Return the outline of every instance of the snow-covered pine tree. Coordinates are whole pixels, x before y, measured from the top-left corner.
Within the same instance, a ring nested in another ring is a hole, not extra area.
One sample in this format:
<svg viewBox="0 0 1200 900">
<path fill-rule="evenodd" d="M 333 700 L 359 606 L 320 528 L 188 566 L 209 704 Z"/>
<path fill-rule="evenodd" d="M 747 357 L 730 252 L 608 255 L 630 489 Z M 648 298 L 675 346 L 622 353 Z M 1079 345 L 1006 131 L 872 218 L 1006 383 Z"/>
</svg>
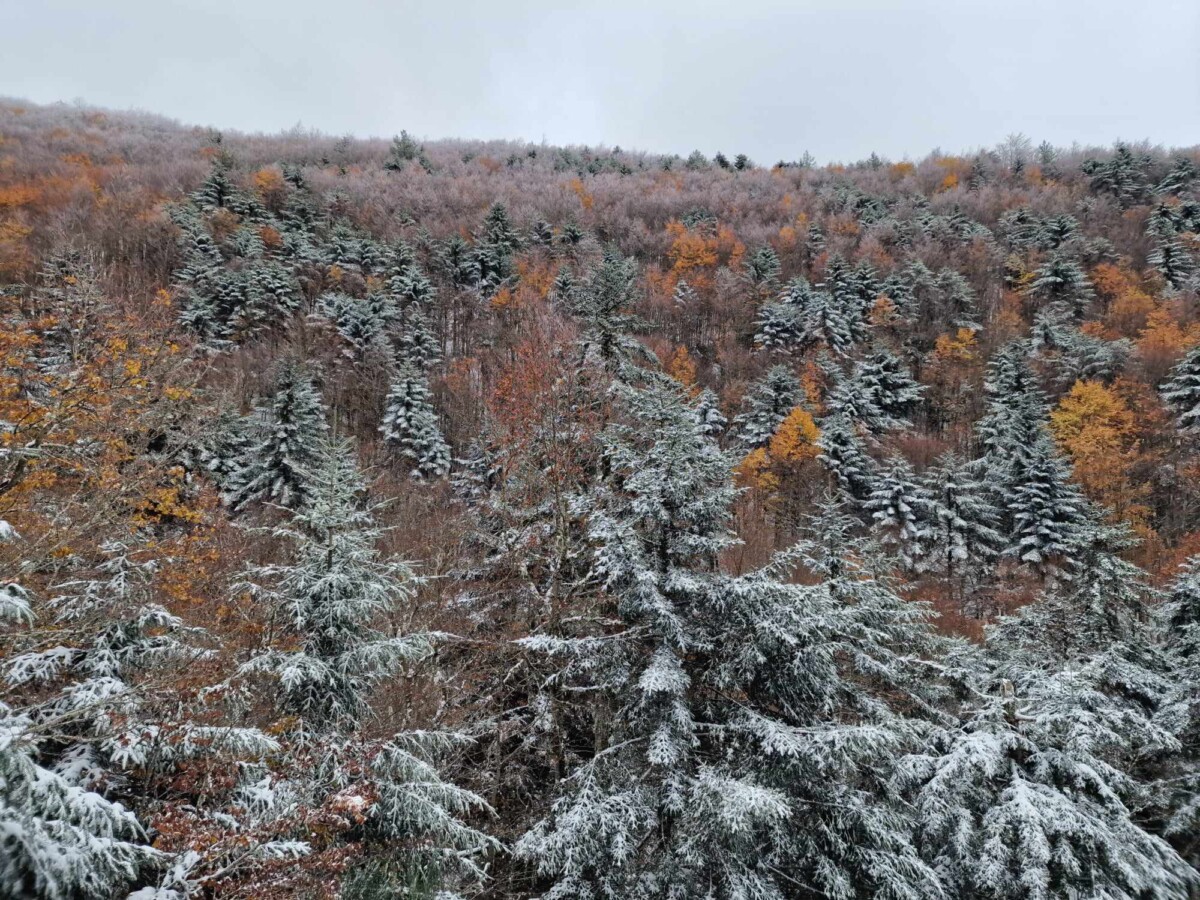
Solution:
<svg viewBox="0 0 1200 900">
<path fill-rule="evenodd" d="M 321 396 L 310 376 L 300 364 L 289 360 L 279 367 L 275 380 L 275 391 L 269 404 L 258 408 L 260 437 L 232 479 L 232 485 L 225 493 L 226 501 L 235 509 L 241 509 L 253 501 L 262 500 L 294 509 L 302 505 L 307 497 L 308 478 L 317 458 L 317 447 L 329 428 Z"/>
<path fill-rule="evenodd" d="M 983 575 L 990 560 L 997 556 L 1004 545 L 1004 538 L 997 529 L 1001 520 L 1001 512 L 994 502 L 995 492 L 984 483 L 984 470 L 981 463 L 949 454 L 940 458 L 925 474 L 924 482 L 930 495 L 928 549 L 924 564 L 924 570 L 942 575 L 953 581 Z"/>
<path fill-rule="evenodd" d="M 888 351 L 880 349 L 856 363 L 848 376 L 827 360 L 822 361 L 833 385 L 826 399 L 826 408 L 829 415 L 842 415 L 875 433 L 911 425 L 906 417 L 921 399 L 925 388 L 914 380 L 901 361 Z"/>
<path fill-rule="evenodd" d="M 1127 145 L 1118 144 L 1110 158 L 1104 162 L 1094 159 L 1086 159 L 1081 166 L 1083 173 L 1091 178 L 1091 190 L 1097 193 L 1106 193 L 1115 198 L 1122 209 L 1132 206 L 1142 197 L 1146 189 L 1145 171 L 1150 162 L 1149 154 L 1133 152 Z"/>
<path fill-rule="evenodd" d="M 630 336 L 630 332 L 643 324 L 632 312 L 636 292 L 637 262 L 632 257 L 626 258 L 614 248 L 607 248 L 600 264 L 593 269 L 571 294 L 569 310 L 584 329 L 579 342 L 584 363 L 598 359 L 610 372 L 625 373 L 633 358 L 647 359 L 651 355 L 642 344 Z"/>
<path fill-rule="evenodd" d="M 278 704 L 280 711 L 297 716 L 309 727 L 318 731 L 340 723 L 356 724 L 366 714 L 369 689 L 405 661 L 421 657 L 430 650 L 429 638 L 421 634 L 392 638 L 375 628 L 380 616 L 409 599 L 416 579 L 407 563 L 382 558 L 376 546 L 381 535 L 370 509 L 363 506 L 364 483 L 358 471 L 353 445 L 346 439 L 326 437 L 319 442 L 309 478 L 308 502 L 293 514 L 292 521 L 271 529 L 274 535 L 291 547 L 290 562 L 253 569 L 246 583 L 252 594 L 280 614 L 296 648 L 288 650 L 267 649 L 244 667 L 244 673 L 268 674 L 279 681 Z"/>
<path fill-rule="evenodd" d="M 725 431 L 728 421 L 721 410 L 718 398 L 711 390 L 705 389 L 696 397 L 696 417 L 697 425 L 702 433 L 712 438 L 716 438 Z"/>
<path fill-rule="evenodd" d="M 1157 720 L 1171 689 L 1166 661 L 1150 629 L 1145 574 L 1115 554 L 1128 546 L 1123 530 L 1097 525 L 1074 545 L 1079 574 L 992 628 L 982 652 L 965 655 L 962 686 L 971 699 L 964 704 L 962 726 L 937 733 L 926 753 L 909 761 L 920 787 L 915 798 L 923 820 L 923 848 L 955 896 L 997 898 L 1098 896 L 1172 898 L 1187 896 L 1197 877 L 1166 842 L 1142 829 L 1138 815 L 1151 794 L 1137 772 L 1145 761 L 1174 748 L 1176 739 Z"/>
<path fill-rule="evenodd" d="M 118 803 L 113 803 L 38 764 L 38 743 L 46 734 L 31 718 L 0 701 L 0 886 L 5 896 L 26 897 L 32 900 L 105 900 L 128 888 L 148 864 L 157 863 L 159 855 L 145 844 L 145 836 L 135 817 Z M 0 627 L 23 626 L 34 622 L 28 593 L 12 583 L 0 587 Z"/>
<path fill-rule="evenodd" d="M 747 256 L 743 264 L 746 277 L 753 286 L 768 291 L 776 289 L 782 268 L 778 255 L 770 245 L 764 245 Z"/>
<path fill-rule="evenodd" d="M 1156 784 L 1157 804 L 1162 808 L 1163 832 L 1193 867 L 1200 871 L 1200 766 L 1200 558 L 1192 557 L 1171 585 L 1170 592 L 1158 613 L 1165 649 L 1169 655 L 1171 689 L 1163 718 L 1179 742 L 1178 751 L 1168 755 L 1161 765 Z"/>
<path fill-rule="evenodd" d="M 1045 426 L 1040 424 L 1032 435 L 1031 443 L 1017 460 L 1010 476 L 1007 507 L 1012 523 L 1012 532 L 1006 553 L 1031 566 L 1044 576 L 1052 576 L 1070 568 L 1072 548 L 1081 537 L 1081 531 L 1095 519 L 1095 512 L 1072 480 L 1070 465 L 1060 454 Z"/>
<path fill-rule="evenodd" d="M 931 496 L 906 459 L 895 455 L 881 466 L 873 481 L 872 488 L 864 504 L 865 509 L 870 512 L 882 545 L 893 553 L 906 571 L 913 572 L 922 566 L 928 553 L 931 536 Z"/>
<path fill-rule="evenodd" d="M 762 380 L 750 388 L 743 400 L 743 408 L 733 421 L 738 430 L 738 440 L 747 449 L 764 446 L 787 416 L 805 397 L 799 380 L 788 366 L 778 365 L 769 370 Z"/>
<path fill-rule="evenodd" d="M 335 791 L 355 804 L 361 800 L 369 838 L 413 843 L 399 854 L 414 865 L 426 859 L 441 871 L 463 870 L 473 877 L 482 873 L 478 857 L 494 848 L 496 843 L 460 820 L 472 810 L 488 808 L 481 798 L 441 778 L 434 758 L 464 738 L 450 733 L 401 732 L 383 741 L 355 733 L 370 713 L 370 693 L 401 666 L 429 656 L 435 636 L 419 632 L 397 635 L 384 630 L 380 624 L 410 599 L 417 580 L 408 563 L 383 556 L 377 548 L 382 534 L 374 519 L 374 508 L 364 503 L 365 486 L 357 466 L 355 448 L 349 440 L 328 436 L 320 444 L 307 504 L 288 523 L 272 529 L 275 536 L 291 547 L 287 562 L 252 569 L 243 587 L 274 611 L 282 629 L 239 670 L 240 679 L 266 679 L 277 686 L 272 694 L 277 712 L 295 717 L 291 741 L 313 766 L 283 773 L 300 803 L 323 804 Z"/>
<path fill-rule="evenodd" d="M 160 862 L 160 854 L 145 844 L 145 835 L 135 817 L 119 803 L 112 803 L 99 794 L 84 789 L 36 763 L 38 730 L 28 717 L 15 713 L 0 701 L 0 889 L 6 897 L 34 900 L 102 900 L 123 895 L 145 869 Z"/>
<path fill-rule="evenodd" d="M 1168 378 L 1160 387 L 1160 397 L 1174 413 L 1178 429 L 1184 434 L 1194 435 L 1200 431 L 1200 344 L 1189 350 L 1181 360 L 1172 369 Z"/>
<path fill-rule="evenodd" d="M 426 317 L 419 307 L 414 305 L 405 310 L 399 329 L 396 352 L 398 359 L 409 363 L 421 371 L 427 371 L 442 360 L 442 348 Z"/>
<path fill-rule="evenodd" d="M 1034 272 L 1025 292 L 1047 303 L 1068 303 L 1077 316 L 1082 315 L 1083 309 L 1092 297 L 1092 284 L 1078 262 L 1062 254 L 1055 254 Z"/>
<path fill-rule="evenodd" d="M 385 413 L 380 429 L 385 441 L 396 446 L 411 465 L 413 478 L 440 478 L 448 474 L 451 462 L 450 449 L 443 437 L 425 374 L 410 364 L 404 363 L 399 367 L 386 400 Z"/>
<path fill-rule="evenodd" d="M 546 897 L 789 896 L 799 884 L 815 895 L 939 896 L 935 878 L 914 853 L 905 809 L 885 788 L 895 754 L 914 742 L 921 728 L 901 710 L 920 704 L 918 653 L 929 644 L 920 609 L 897 598 L 870 564 L 847 562 L 871 555 L 850 538 L 847 518 L 817 524 L 820 545 L 805 545 L 760 571 L 736 579 L 721 572 L 717 558 L 730 541 L 730 460 L 695 428 L 695 414 L 675 388 L 653 379 L 645 388 L 615 387 L 618 421 L 606 432 L 610 477 L 591 507 L 591 534 L 602 591 L 600 608 L 570 635 L 538 634 L 523 643 L 559 661 L 549 679 L 589 698 L 589 724 L 576 749 L 580 757 L 559 783 L 552 811 L 517 843 L 517 855 L 537 866 L 536 890 Z M 817 584 L 791 584 L 789 571 L 799 563 L 815 574 Z"/>
<path fill-rule="evenodd" d="M 822 418 L 819 423 L 821 433 L 818 443 L 821 453 L 818 458 L 832 473 L 843 496 L 850 500 L 865 501 L 873 489 L 877 465 L 867 452 L 866 446 L 854 421 L 844 414 L 834 414 Z"/>
</svg>

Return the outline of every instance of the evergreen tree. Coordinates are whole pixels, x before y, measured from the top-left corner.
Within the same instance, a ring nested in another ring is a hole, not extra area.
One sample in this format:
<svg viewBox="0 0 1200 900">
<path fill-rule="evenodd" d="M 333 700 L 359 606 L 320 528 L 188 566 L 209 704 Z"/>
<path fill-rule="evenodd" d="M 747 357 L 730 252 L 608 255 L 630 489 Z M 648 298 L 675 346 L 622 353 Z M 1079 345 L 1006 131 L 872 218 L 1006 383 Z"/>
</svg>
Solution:
<svg viewBox="0 0 1200 900">
<path fill-rule="evenodd" d="M 822 417 L 820 424 L 821 435 L 817 443 L 822 453 L 818 457 L 835 477 L 840 491 L 847 498 L 860 501 L 866 500 L 873 490 L 876 471 L 876 465 L 869 455 L 853 421 L 843 413 Z"/>
<path fill-rule="evenodd" d="M 883 546 L 891 550 L 906 570 L 915 571 L 921 567 L 928 552 L 931 535 L 930 518 L 932 499 L 924 485 L 919 481 L 906 459 L 896 456 L 887 461 L 874 478 L 871 490 L 864 505 L 871 515 Z"/>
<path fill-rule="evenodd" d="M 754 286 L 766 289 L 771 289 L 776 287 L 781 270 L 781 266 L 778 256 L 772 247 L 765 245 L 756 250 L 745 259 L 744 266 L 746 277 Z"/>
<path fill-rule="evenodd" d="M 1173 583 L 1159 614 L 1166 650 L 1170 657 L 1171 686 L 1163 718 L 1168 722 L 1179 743 L 1178 751 L 1169 755 L 1161 767 L 1157 778 L 1158 804 L 1163 808 L 1164 832 L 1192 865 L 1200 870 L 1200 846 L 1195 838 L 1200 832 L 1200 559 L 1193 557 Z"/>
<path fill-rule="evenodd" d="M 590 519 L 603 610 L 594 620 L 599 629 L 571 636 L 534 635 L 525 645 L 564 660 L 552 679 L 591 693 L 594 712 L 583 756 L 557 786 L 554 807 L 517 844 L 518 855 L 535 863 L 547 897 L 788 896 L 799 883 L 815 894 L 937 896 L 936 884 L 907 839 L 907 813 L 883 788 L 897 750 L 913 742 L 921 727 L 903 713 L 901 697 L 920 704 L 912 652 L 929 643 L 919 609 L 900 600 L 872 568 L 842 562 L 871 556 L 861 546 L 847 546 L 849 524 L 838 517 L 815 526 L 821 543 L 806 544 L 762 571 L 735 579 L 718 570 L 717 555 L 729 544 L 730 461 L 694 427 L 695 415 L 672 388 L 655 383 L 644 389 L 616 387 L 622 418 L 607 433 L 611 480 L 597 496 Z M 784 579 L 797 563 L 810 569 L 818 583 L 798 586 Z"/>
<path fill-rule="evenodd" d="M 930 495 L 928 549 L 925 559 L 925 570 L 944 575 L 950 579 L 984 575 L 986 564 L 996 556 L 1005 543 L 998 529 L 1002 514 L 993 501 L 994 492 L 985 484 L 982 466 L 977 462 L 964 460 L 953 455 L 941 457 L 925 476 L 925 486 Z"/>
<path fill-rule="evenodd" d="M 1122 531 L 1104 526 L 1087 529 L 1074 544 L 1078 575 L 991 629 L 984 655 L 966 669 L 966 688 L 974 698 L 965 705 L 963 727 L 936 734 L 928 754 L 915 762 L 923 783 L 916 799 L 924 821 L 924 849 L 957 897 L 1183 897 L 1195 876 L 1164 841 L 1144 831 L 1137 822 L 1148 791 L 1136 773 L 1141 761 L 1174 745 L 1173 737 L 1155 721 L 1169 690 L 1162 656 L 1147 628 L 1147 590 L 1144 574 L 1115 554 L 1128 546 Z"/>
<path fill-rule="evenodd" d="M 1064 255 L 1056 255 L 1035 271 L 1033 279 L 1028 285 L 1027 293 L 1043 299 L 1049 303 L 1067 302 L 1077 315 L 1081 315 L 1084 308 L 1094 293 L 1090 282 L 1078 263 Z"/>
<path fill-rule="evenodd" d="M 1122 208 L 1128 208 L 1140 200 L 1146 188 L 1145 171 L 1150 161 L 1146 154 L 1136 154 L 1126 145 L 1118 144 L 1111 158 L 1103 162 L 1093 159 L 1088 159 L 1083 163 L 1082 171 L 1091 177 L 1091 189 L 1098 193 L 1106 193 L 1114 197 Z"/>
<path fill-rule="evenodd" d="M 384 418 L 380 428 L 386 442 L 396 445 L 404 457 L 410 461 L 413 478 L 440 478 L 448 474 L 451 462 L 450 450 L 443 437 L 425 375 L 406 362 L 399 369 L 387 397 Z"/>
<path fill-rule="evenodd" d="M 225 494 L 226 501 L 236 510 L 256 500 L 264 500 L 294 509 L 303 505 L 307 498 L 308 480 L 317 458 L 317 449 L 328 428 L 325 409 L 318 390 L 302 367 L 290 360 L 281 366 L 276 377 L 275 392 L 269 405 L 258 409 L 260 437 L 232 480 L 233 485 Z"/>
<path fill-rule="evenodd" d="M 244 668 L 244 674 L 267 674 L 279 680 L 279 710 L 302 718 L 308 727 L 320 731 L 340 723 L 357 724 L 366 713 L 369 689 L 404 661 L 422 657 L 431 647 L 425 634 L 389 637 L 374 626 L 384 613 L 409 600 L 416 577 L 404 562 L 382 559 L 376 547 L 381 534 L 361 500 L 365 487 L 356 467 L 354 447 L 348 440 L 324 437 L 317 447 L 305 506 L 293 514 L 292 522 L 273 529 L 274 535 L 292 547 L 291 562 L 254 569 L 248 586 L 255 596 L 280 611 L 282 621 L 294 636 L 295 649 L 259 654 Z"/>
<path fill-rule="evenodd" d="M 856 362 L 849 377 L 841 376 L 836 369 L 830 369 L 835 384 L 825 402 L 829 414 L 843 414 L 874 433 L 911 426 L 906 416 L 921 399 L 925 388 L 914 380 L 901 361 L 887 350 L 878 350 L 863 360 Z"/>
<path fill-rule="evenodd" d="M 1008 509 L 1013 528 L 1007 553 L 1047 575 L 1061 571 L 1071 559 L 1071 552 L 1083 528 L 1091 522 L 1094 514 L 1089 504 L 1071 480 L 1070 466 L 1059 454 L 1046 428 L 1041 425 L 1033 435 L 1032 443 L 1017 463 L 1008 492 Z"/>
<path fill-rule="evenodd" d="M 45 900 L 101 900 L 122 895 L 148 866 L 157 863 L 161 855 L 143 843 L 146 837 L 134 816 L 125 808 L 81 787 L 36 764 L 37 734 L 32 722 L 0 701 L 0 884 L 6 896 Z"/>
<path fill-rule="evenodd" d="M 761 381 L 752 387 L 743 400 L 743 411 L 733 420 L 738 429 L 738 439 L 748 449 L 764 446 L 787 416 L 803 399 L 803 391 L 799 381 L 788 366 L 779 365 L 772 368 Z"/>
<path fill-rule="evenodd" d="M 1171 371 L 1169 377 L 1160 388 L 1160 394 L 1163 400 L 1175 414 L 1177 426 L 1182 433 L 1192 435 L 1200 431 L 1200 345 L 1189 350 Z"/>
<path fill-rule="evenodd" d="M 717 396 L 710 390 L 705 389 L 696 399 L 696 423 L 701 433 L 712 438 L 716 438 L 725 431 L 728 421 L 721 411 Z"/>
<path fill-rule="evenodd" d="M 429 656 L 434 636 L 421 633 L 396 635 L 378 626 L 410 600 L 416 579 L 407 563 L 382 556 L 377 547 L 382 534 L 362 496 L 365 488 L 355 460 L 354 445 L 346 439 L 326 438 L 321 445 L 307 505 L 272 533 L 291 547 L 289 561 L 252 570 L 246 587 L 273 610 L 283 629 L 276 646 L 265 648 L 240 668 L 242 679 L 268 678 L 279 684 L 274 702 L 279 712 L 299 717 L 293 741 L 314 760 L 314 767 L 286 773 L 299 795 L 317 801 L 336 791 L 361 792 L 374 798 L 365 808 L 368 838 L 412 842 L 403 852 L 415 862 L 428 857 L 438 867 L 461 867 L 474 877 L 483 873 L 477 857 L 495 846 L 494 841 L 462 822 L 459 817 L 487 805 L 476 795 L 442 779 L 433 757 L 463 739 L 453 734 L 402 732 L 382 741 L 353 734 L 368 715 L 370 691 L 404 664 Z"/>
</svg>

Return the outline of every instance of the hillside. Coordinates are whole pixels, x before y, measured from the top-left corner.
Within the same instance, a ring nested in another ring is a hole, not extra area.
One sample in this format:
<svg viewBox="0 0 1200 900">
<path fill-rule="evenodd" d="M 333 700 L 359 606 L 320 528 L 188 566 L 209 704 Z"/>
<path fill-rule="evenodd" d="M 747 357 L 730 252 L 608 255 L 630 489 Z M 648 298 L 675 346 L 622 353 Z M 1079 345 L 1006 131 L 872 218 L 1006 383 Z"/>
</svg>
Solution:
<svg viewBox="0 0 1200 900">
<path fill-rule="evenodd" d="M 1200 150 L 1134 145 L 1064 150 L 1016 137 L 989 151 L 824 166 L 697 152 L 686 158 L 608 148 L 212 132 L 153 116 L 0 100 L 0 714 L 0 896 L 64 898 L 543 896 L 549 898 L 1196 897 L 1200 858 Z"/>
</svg>

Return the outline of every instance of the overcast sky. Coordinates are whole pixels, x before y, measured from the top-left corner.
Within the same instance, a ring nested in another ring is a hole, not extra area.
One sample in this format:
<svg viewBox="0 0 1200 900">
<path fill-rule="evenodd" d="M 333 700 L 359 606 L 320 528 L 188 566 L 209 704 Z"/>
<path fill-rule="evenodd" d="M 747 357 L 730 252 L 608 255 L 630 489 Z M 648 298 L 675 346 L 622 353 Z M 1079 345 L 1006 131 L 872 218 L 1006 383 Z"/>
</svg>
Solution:
<svg viewBox="0 0 1200 900">
<path fill-rule="evenodd" d="M 810 152 L 821 161 L 860 159 L 875 151 L 892 158 L 991 146 L 1015 131 L 1063 145 L 1143 139 L 1174 146 L 1200 144 L 1200 0 L 721 0 L 600 0 L 596 2 L 338 0 L 0 0 L 3 41 L 0 94 L 42 102 L 71 101 L 156 112 L 193 124 L 272 133 L 298 124 L 336 134 L 391 136 L 403 128 L 421 137 L 521 138 L 536 141 L 617 145 L 660 152 L 744 152 L 766 165 Z"/>
</svg>

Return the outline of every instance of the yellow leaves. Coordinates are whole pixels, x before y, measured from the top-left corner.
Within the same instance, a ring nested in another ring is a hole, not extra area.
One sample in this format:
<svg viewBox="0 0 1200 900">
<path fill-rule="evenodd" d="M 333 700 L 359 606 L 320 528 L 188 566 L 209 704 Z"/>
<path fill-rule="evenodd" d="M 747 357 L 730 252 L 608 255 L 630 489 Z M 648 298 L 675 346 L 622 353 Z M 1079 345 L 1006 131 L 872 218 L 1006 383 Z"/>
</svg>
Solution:
<svg viewBox="0 0 1200 900">
<path fill-rule="evenodd" d="M 947 173 L 939 185 L 939 191 L 947 191 L 955 189 L 959 184 L 959 176 L 954 173 Z"/>
<path fill-rule="evenodd" d="M 775 461 L 786 463 L 799 463 L 816 457 L 820 453 L 817 443 L 821 434 L 812 417 L 803 407 L 797 406 L 788 415 L 773 435 L 768 445 L 768 455 Z"/>
<path fill-rule="evenodd" d="M 690 396 L 695 396 L 700 392 L 697 383 L 697 366 L 690 356 L 686 346 L 680 345 L 676 350 L 667 367 L 668 374 L 686 388 Z"/>
<path fill-rule="evenodd" d="M 935 362 L 944 363 L 952 362 L 961 363 L 967 363 L 975 361 L 978 357 L 978 350 L 975 330 L 968 328 L 959 328 L 953 336 L 946 334 L 939 335 L 935 342 L 933 357 Z"/>
<path fill-rule="evenodd" d="M 594 197 L 585 187 L 581 179 L 577 177 L 569 181 L 569 187 L 576 195 L 580 202 L 582 209 L 586 211 L 592 210 L 594 203 Z"/>
<path fill-rule="evenodd" d="M 915 171 L 915 166 L 912 162 L 906 161 L 895 163 L 889 167 L 889 173 L 893 180 L 899 180 L 911 174 Z"/>
<path fill-rule="evenodd" d="M 796 406 L 788 415 L 778 428 L 766 447 L 761 447 L 751 451 L 735 468 L 735 475 L 740 483 L 753 486 L 772 494 L 781 487 L 784 477 L 806 462 L 816 458 L 820 452 L 817 442 L 820 437 L 820 431 L 810 413 L 801 406 Z"/>
<path fill-rule="evenodd" d="M 1135 424 L 1134 416 L 1121 397 L 1098 381 L 1078 381 L 1050 415 L 1050 427 L 1057 441 L 1071 455 L 1080 448 L 1098 443 L 1112 447 L 1134 432 Z"/>
<path fill-rule="evenodd" d="M 1136 525 L 1144 525 L 1148 510 L 1139 502 L 1148 494 L 1149 486 L 1136 484 L 1130 475 L 1139 458 L 1138 425 L 1136 415 L 1119 392 L 1096 381 L 1078 381 L 1051 413 L 1049 427 L 1057 443 L 1073 463 L 1075 479 L 1090 497 Z"/>
<path fill-rule="evenodd" d="M 739 483 L 746 485 L 751 485 L 768 492 L 773 492 L 778 489 L 780 482 L 779 476 L 772 471 L 770 458 L 765 448 L 757 448 L 749 453 L 735 468 L 734 472 Z"/>
<path fill-rule="evenodd" d="M 506 285 L 492 297 L 490 301 L 492 308 L 498 311 L 507 309 L 516 305 L 516 298 L 512 290 Z"/>
<path fill-rule="evenodd" d="M 673 221 L 667 224 L 668 234 L 674 238 L 668 255 L 676 272 L 682 274 L 694 269 L 715 266 L 718 260 L 718 243 L 715 237 L 708 237 L 698 232 L 689 230 L 681 222 Z"/>
</svg>

